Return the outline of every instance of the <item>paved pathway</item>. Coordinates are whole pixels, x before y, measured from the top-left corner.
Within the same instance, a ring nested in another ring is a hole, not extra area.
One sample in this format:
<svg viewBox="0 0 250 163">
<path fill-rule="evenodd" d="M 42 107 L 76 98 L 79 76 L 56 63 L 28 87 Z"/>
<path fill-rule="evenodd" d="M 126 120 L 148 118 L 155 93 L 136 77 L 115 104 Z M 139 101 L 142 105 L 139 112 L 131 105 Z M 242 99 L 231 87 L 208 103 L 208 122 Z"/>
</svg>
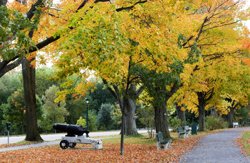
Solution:
<svg viewBox="0 0 250 163">
<path fill-rule="evenodd" d="M 241 154 L 239 147 L 236 145 L 235 140 L 239 137 L 241 136 L 242 131 L 246 130 L 250 130 L 250 128 L 235 128 L 212 134 L 211 134 L 201 139 L 198 145 L 192 150 L 181 158 L 180 163 L 250 163 L 250 159 Z"/>
<path fill-rule="evenodd" d="M 53 141 L 51 142 L 44 142 L 35 144 L 25 145 L 17 146 L 2 148 L 0 148 L 0 152 L 4 152 L 18 150 L 32 148 L 41 147 L 53 145 L 59 144 L 59 141 Z"/>
<path fill-rule="evenodd" d="M 119 130 L 115 130 L 113 131 L 106 131 L 90 132 L 90 137 L 101 137 L 106 136 L 119 135 L 120 131 Z M 54 141 L 60 139 L 61 139 L 61 137 L 65 136 L 65 133 L 58 133 L 56 134 L 42 134 L 41 137 L 42 137 L 44 141 Z M 25 138 L 24 134 L 23 136 L 19 136 L 11 135 L 9 140 L 11 144 L 12 143 L 16 143 L 24 140 Z M 5 135 L 4 137 L 0 137 L 0 144 L 7 144 L 7 138 Z M 139 133 L 146 133 L 146 130 L 139 130 Z"/>
</svg>

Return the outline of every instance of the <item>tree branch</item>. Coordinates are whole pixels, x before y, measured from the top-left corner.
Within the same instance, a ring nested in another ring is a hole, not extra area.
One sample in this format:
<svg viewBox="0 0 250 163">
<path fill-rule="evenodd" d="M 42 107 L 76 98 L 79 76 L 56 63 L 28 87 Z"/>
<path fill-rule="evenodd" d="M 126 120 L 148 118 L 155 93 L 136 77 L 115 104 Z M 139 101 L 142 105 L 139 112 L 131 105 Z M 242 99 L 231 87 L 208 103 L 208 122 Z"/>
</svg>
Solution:
<svg viewBox="0 0 250 163">
<path fill-rule="evenodd" d="M 178 82 L 175 82 L 173 86 L 172 86 L 170 91 L 169 92 L 166 96 L 167 100 L 168 99 L 173 96 L 173 94 L 177 92 L 178 90 L 182 85 L 183 84 L 178 84 Z"/>
<path fill-rule="evenodd" d="M 116 93 L 109 85 L 105 79 L 102 79 L 104 84 L 106 85 L 108 89 L 115 98 L 118 99 L 118 97 Z"/>
<path fill-rule="evenodd" d="M 36 11 L 38 6 L 43 5 L 43 0 L 37 0 L 35 4 L 32 5 L 30 9 L 26 14 L 28 19 L 31 20 L 35 13 L 35 11 Z"/>
<path fill-rule="evenodd" d="M 140 87 L 136 92 L 135 97 L 138 98 L 139 96 L 143 91 L 145 87 L 143 84 L 141 87 L 140 85 Z"/>
<path fill-rule="evenodd" d="M 19 65 L 20 65 L 21 61 L 22 63 L 22 58 L 18 58 L 17 60 L 7 65 L 2 68 L 0 66 L 1 70 L 0 73 L 0 77 L 1 77 L 6 73 L 15 68 Z"/>
<path fill-rule="evenodd" d="M 209 95 L 208 96 L 207 98 L 205 98 L 206 103 L 208 101 L 213 97 L 214 93 L 214 88 L 212 88 L 212 89 L 205 93 L 205 96 Z"/>
<path fill-rule="evenodd" d="M 203 31 L 206 31 L 216 28 L 230 25 L 238 23 L 240 20 L 232 22 L 229 23 L 226 23 L 218 25 L 213 26 L 206 29 Z"/>
<path fill-rule="evenodd" d="M 147 0 L 141 0 L 137 2 L 130 6 L 118 8 L 115 10 L 118 12 L 125 10 L 130 10 L 134 8 L 137 4 L 142 4 L 147 2 Z"/>
<path fill-rule="evenodd" d="M 76 12 L 78 12 L 78 10 L 82 9 L 86 4 L 88 1 L 89 0 L 84 0 L 77 9 Z"/>
<path fill-rule="evenodd" d="M 54 42 L 60 38 L 60 35 L 56 36 L 51 36 L 44 40 L 36 44 L 36 46 L 31 46 L 28 51 L 27 53 L 31 53 L 41 49 Z M 10 62 L 13 61 L 19 57 L 22 57 L 20 56 L 16 56 L 10 60 L 6 61 L 4 61 L 0 62 L 0 77 L 4 75 L 6 73 L 16 67 L 13 66 L 16 66 L 17 68 L 18 64 L 17 63 L 21 64 L 20 63 L 22 62 L 19 62 L 12 63 L 9 65 Z M 32 5 L 30 9 L 26 14 L 28 19 L 31 20 L 33 17 L 38 6 L 43 4 L 42 0 L 37 0 L 35 4 Z M 89 0 L 84 0 L 77 9 L 76 12 L 85 6 L 88 1 Z M 32 35 L 32 33 L 29 34 Z"/>
</svg>

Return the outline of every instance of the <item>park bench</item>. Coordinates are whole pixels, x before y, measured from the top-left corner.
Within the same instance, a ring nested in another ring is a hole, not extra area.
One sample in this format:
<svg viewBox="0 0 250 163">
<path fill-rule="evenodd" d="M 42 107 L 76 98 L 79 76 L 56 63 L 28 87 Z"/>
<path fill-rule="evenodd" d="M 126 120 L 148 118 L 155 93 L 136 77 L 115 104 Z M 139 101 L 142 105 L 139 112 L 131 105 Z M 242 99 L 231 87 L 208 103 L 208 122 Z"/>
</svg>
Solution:
<svg viewBox="0 0 250 163">
<path fill-rule="evenodd" d="M 158 151 L 160 149 L 168 149 L 169 148 L 172 141 L 171 139 L 164 139 L 162 132 L 158 132 L 156 135 L 157 143 L 157 147 Z"/>
<path fill-rule="evenodd" d="M 191 135 L 191 127 L 189 126 L 184 126 L 184 129 L 187 135 L 187 136 Z"/>
<path fill-rule="evenodd" d="M 239 127 L 239 123 L 237 122 L 233 122 L 233 128 L 235 128 Z"/>
<path fill-rule="evenodd" d="M 184 129 L 186 128 L 184 127 L 185 128 L 181 127 L 178 127 L 177 129 L 178 137 L 181 138 L 181 137 L 186 138 L 188 135 L 189 131 Z"/>
</svg>

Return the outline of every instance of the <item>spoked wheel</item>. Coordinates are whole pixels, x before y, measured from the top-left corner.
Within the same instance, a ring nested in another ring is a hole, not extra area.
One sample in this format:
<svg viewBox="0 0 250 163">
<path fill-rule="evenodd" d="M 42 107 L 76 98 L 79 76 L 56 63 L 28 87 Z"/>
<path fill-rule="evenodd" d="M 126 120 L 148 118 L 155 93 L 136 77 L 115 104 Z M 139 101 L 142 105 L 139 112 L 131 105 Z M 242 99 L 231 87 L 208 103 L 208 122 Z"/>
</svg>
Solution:
<svg viewBox="0 0 250 163">
<path fill-rule="evenodd" d="M 60 147 L 63 149 L 65 149 L 69 147 L 69 142 L 66 140 L 62 140 L 60 143 Z"/>
<path fill-rule="evenodd" d="M 76 145 L 76 143 L 69 143 L 69 147 L 72 148 L 74 148 Z"/>
</svg>

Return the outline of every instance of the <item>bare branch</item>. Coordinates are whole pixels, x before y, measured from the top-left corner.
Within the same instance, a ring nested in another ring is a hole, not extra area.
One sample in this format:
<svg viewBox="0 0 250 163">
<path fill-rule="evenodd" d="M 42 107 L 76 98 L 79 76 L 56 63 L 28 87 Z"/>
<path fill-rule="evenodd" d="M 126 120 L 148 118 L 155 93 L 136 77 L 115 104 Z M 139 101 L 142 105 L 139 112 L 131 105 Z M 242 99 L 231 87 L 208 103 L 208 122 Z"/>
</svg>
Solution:
<svg viewBox="0 0 250 163">
<path fill-rule="evenodd" d="M 141 0 L 137 2 L 130 6 L 118 8 L 115 10 L 118 12 L 125 10 L 130 10 L 134 8 L 137 4 L 142 4 L 147 2 L 147 0 Z"/>
<path fill-rule="evenodd" d="M 18 58 L 16 61 L 12 62 L 11 63 L 7 65 L 2 68 L 0 66 L 1 70 L 0 73 L 0 77 L 1 77 L 6 73 L 15 68 L 19 65 L 20 65 L 21 61 L 22 63 L 22 58 Z"/>
<path fill-rule="evenodd" d="M 89 0 L 84 0 L 77 9 L 76 12 L 84 7 L 88 1 Z"/>
<path fill-rule="evenodd" d="M 108 82 L 104 79 L 102 79 L 104 84 L 106 85 L 108 89 L 115 98 L 118 99 L 118 97 L 115 91 L 109 86 Z"/>
<path fill-rule="evenodd" d="M 206 29 L 203 31 L 207 31 L 215 28 L 224 27 L 222 26 L 227 26 L 235 24 L 239 22 L 239 19 L 238 21 L 230 22 L 231 23 L 226 23 L 218 25 L 213 26 Z"/>
</svg>

